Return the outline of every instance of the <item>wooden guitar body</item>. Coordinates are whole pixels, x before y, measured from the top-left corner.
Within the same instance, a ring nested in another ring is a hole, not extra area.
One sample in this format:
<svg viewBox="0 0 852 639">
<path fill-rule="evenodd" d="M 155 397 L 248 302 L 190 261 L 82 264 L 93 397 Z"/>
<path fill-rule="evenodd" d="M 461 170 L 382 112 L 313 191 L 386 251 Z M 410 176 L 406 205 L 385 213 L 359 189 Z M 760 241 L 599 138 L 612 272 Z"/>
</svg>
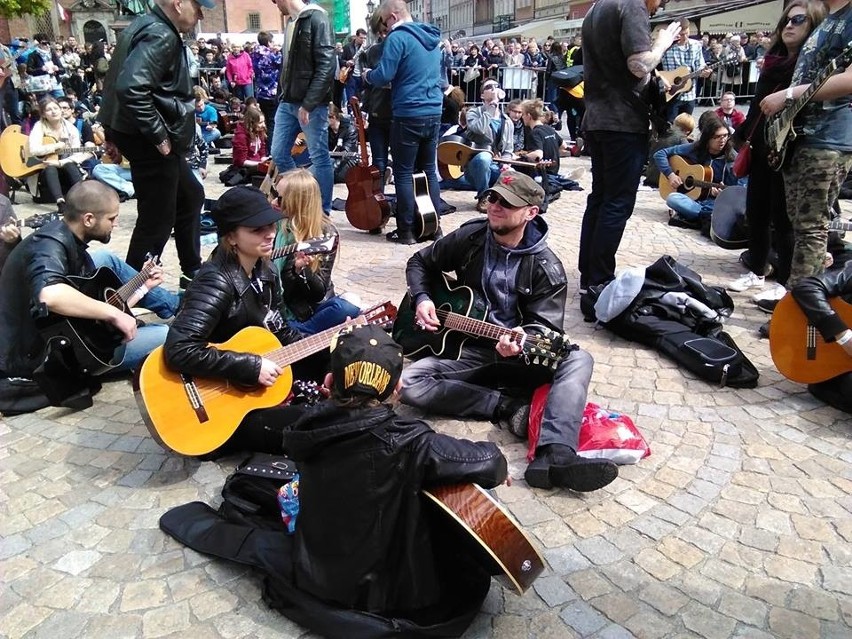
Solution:
<svg viewBox="0 0 852 639">
<path fill-rule="evenodd" d="M 544 560 L 512 516 L 491 495 L 476 484 L 461 484 L 433 487 L 422 491 L 425 495 L 453 518 L 478 545 L 481 551 L 480 558 L 490 568 L 497 567 L 514 590 L 521 596 L 544 570 Z"/>
<path fill-rule="evenodd" d="M 136 373 L 134 381 L 135 397 L 146 425 L 153 438 L 164 447 L 183 455 L 198 456 L 220 448 L 237 429 L 245 416 L 253 410 L 276 406 L 287 398 L 293 385 L 292 364 L 329 347 L 334 336 L 346 326 L 372 323 L 384 325 L 396 317 L 396 308 L 388 302 L 373 307 L 357 317 L 283 347 L 275 335 L 263 328 L 252 326 L 243 329 L 224 343 L 210 345 L 217 349 L 260 355 L 277 363 L 283 371 L 273 386 L 240 387 L 223 379 L 196 377 L 176 372 L 167 366 L 162 346 L 151 352 Z"/>
<path fill-rule="evenodd" d="M 0 136 L 0 167 L 7 176 L 18 179 L 30 176 L 40 171 L 44 165 L 39 163 L 31 166 L 27 164 L 28 136 L 22 133 L 20 125 L 10 125 L 5 128 Z"/>
<path fill-rule="evenodd" d="M 770 330 L 770 352 L 777 369 L 787 378 L 798 383 L 808 384 L 822 382 L 842 374 L 852 372 L 852 359 L 842 347 L 833 342 L 827 343 L 816 329 L 808 323 L 806 316 L 790 293 L 779 301 L 772 315 Z M 831 298 L 828 302 L 847 325 L 852 325 L 852 306 L 839 298 Z"/>
<path fill-rule="evenodd" d="M 370 164 L 367 151 L 364 122 L 358 98 L 353 96 L 349 102 L 358 131 L 360 156 L 360 163 L 350 168 L 345 179 L 348 190 L 345 208 L 347 219 L 357 229 L 371 231 L 384 227 L 390 216 L 390 207 L 382 191 L 382 174 L 376 167 Z"/>
<path fill-rule="evenodd" d="M 709 195 L 710 188 L 724 189 L 724 185 L 712 182 L 713 174 L 712 167 L 695 164 L 691 164 L 680 156 L 674 155 L 668 159 L 673 172 L 680 177 L 683 183 L 676 191 L 682 193 L 694 200 L 706 199 Z M 663 200 L 675 191 L 665 177 L 661 175 L 659 182 L 659 193 Z"/>
<path fill-rule="evenodd" d="M 491 148 L 487 145 L 474 144 L 466 141 L 462 136 L 444 136 L 439 143 L 437 147 L 437 155 L 438 161 L 446 165 L 453 166 L 465 167 L 472 157 L 483 152 L 491 153 Z"/>
<path fill-rule="evenodd" d="M 670 89 L 666 92 L 665 96 L 666 102 L 670 101 L 681 93 L 690 91 L 693 84 L 692 76 L 689 67 L 682 66 L 670 71 L 657 70 L 656 74 L 664 79 L 671 85 Z"/>
</svg>

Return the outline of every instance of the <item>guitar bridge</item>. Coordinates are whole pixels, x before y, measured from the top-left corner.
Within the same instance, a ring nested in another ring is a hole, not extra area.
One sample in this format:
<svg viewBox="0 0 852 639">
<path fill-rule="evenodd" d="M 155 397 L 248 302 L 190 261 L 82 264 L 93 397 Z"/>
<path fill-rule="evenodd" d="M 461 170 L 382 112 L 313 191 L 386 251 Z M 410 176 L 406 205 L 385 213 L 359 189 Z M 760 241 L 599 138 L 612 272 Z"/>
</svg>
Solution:
<svg viewBox="0 0 852 639">
<path fill-rule="evenodd" d="M 183 383 L 183 387 L 192 408 L 198 419 L 199 423 L 204 423 L 210 420 L 205 408 L 197 386 L 192 378 L 182 373 L 180 376 Z"/>
</svg>

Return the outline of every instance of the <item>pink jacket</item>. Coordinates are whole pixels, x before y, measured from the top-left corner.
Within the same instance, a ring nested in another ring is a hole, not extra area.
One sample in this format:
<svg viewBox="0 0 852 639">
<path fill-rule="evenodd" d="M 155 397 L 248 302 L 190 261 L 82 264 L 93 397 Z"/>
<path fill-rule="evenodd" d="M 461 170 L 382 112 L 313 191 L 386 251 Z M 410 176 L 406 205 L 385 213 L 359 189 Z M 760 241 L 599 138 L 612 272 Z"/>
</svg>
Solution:
<svg viewBox="0 0 852 639">
<path fill-rule="evenodd" d="M 250 55 L 243 50 L 239 56 L 228 55 L 226 63 L 226 77 L 229 83 L 233 85 L 247 85 L 252 84 L 254 76 L 254 71 Z"/>
</svg>

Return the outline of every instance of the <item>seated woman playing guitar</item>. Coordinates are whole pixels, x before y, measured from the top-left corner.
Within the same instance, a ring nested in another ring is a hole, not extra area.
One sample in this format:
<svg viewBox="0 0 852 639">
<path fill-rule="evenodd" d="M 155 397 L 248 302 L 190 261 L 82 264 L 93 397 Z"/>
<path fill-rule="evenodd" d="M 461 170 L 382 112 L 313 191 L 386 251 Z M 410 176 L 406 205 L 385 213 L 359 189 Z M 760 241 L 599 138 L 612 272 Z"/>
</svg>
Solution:
<svg viewBox="0 0 852 639">
<path fill-rule="evenodd" d="M 39 182 L 41 189 L 50 200 L 56 203 L 60 213 L 64 212 L 65 202 L 65 195 L 72 186 L 82 180 L 84 176 L 79 164 L 92 157 L 91 153 L 81 152 L 70 154 L 67 150 L 81 147 L 80 134 L 74 125 L 63 118 L 62 111 L 58 102 L 55 98 L 48 96 L 39 101 L 40 120 L 34 124 L 29 136 L 29 155 L 43 158 L 45 166 L 40 175 Z"/>
<path fill-rule="evenodd" d="M 712 213 L 716 198 L 722 188 L 737 184 L 737 179 L 731 168 L 736 155 L 730 142 L 730 131 L 718 117 L 714 114 L 707 116 L 700 129 L 700 136 L 697 142 L 678 145 L 662 149 L 656 152 L 653 157 L 655 163 L 673 191 L 666 199 L 667 206 L 677 214 L 673 219 L 692 224 L 699 223 L 702 218 L 709 218 Z M 688 163 L 708 167 L 712 172 L 711 186 L 691 191 L 698 197 L 692 197 L 684 192 L 678 192 L 685 186 L 685 182 L 672 167 L 668 159 L 677 155 Z"/>
<path fill-rule="evenodd" d="M 265 173 L 267 168 L 265 164 L 269 159 L 267 147 L 267 133 L 265 116 L 258 107 L 246 108 L 243 120 L 237 123 L 232 143 L 233 147 L 233 166 L 246 177 L 257 174 Z"/>
<path fill-rule="evenodd" d="M 282 290 L 276 271 L 269 261 L 280 213 L 272 208 L 259 189 L 248 186 L 237 186 L 225 192 L 219 199 L 212 216 L 217 225 L 220 243 L 187 288 L 183 303 L 170 328 L 164 347 L 164 356 L 169 367 L 186 375 L 223 379 L 245 387 L 272 386 L 284 371 L 278 364 L 257 354 L 219 349 L 209 344 L 227 341 L 242 329 L 251 326 L 263 327 L 273 332 L 283 345 L 300 340 L 301 335 L 286 324 L 278 310 L 282 303 Z M 281 430 L 302 413 L 298 407 L 279 406 L 250 412 L 227 442 L 218 452 L 235 449 L 280 453 Z M 321 379 L 325 372 L 326 355 L 303 360 L 294 365 L 296 377 L 304 379 L 308 369 L 317 366 L 315 379 Z"/>
<path fill-rule="evenodd" d="M 280 309 L 291 327 L 306 335 L 314 334 L 343 322 L 349 317 L 355 317 L 361 313 L 359 307 L 335 293 L 331 277 L 337 253 L 337 244 L 334 249 L 325 255 L 309 257 L 299 253 L 294 257 L 277 261 L 284 291 L 283 302 Z M 276 185 L 277 195 L 284 218 L 278 224 L 275 240 L 275 247 L 319 237 L 338 236 L 338 231 L 322 211 L 320 188 L 311 173 L 304 169 L 294 169 L 281 175 Z"/>
</svg>

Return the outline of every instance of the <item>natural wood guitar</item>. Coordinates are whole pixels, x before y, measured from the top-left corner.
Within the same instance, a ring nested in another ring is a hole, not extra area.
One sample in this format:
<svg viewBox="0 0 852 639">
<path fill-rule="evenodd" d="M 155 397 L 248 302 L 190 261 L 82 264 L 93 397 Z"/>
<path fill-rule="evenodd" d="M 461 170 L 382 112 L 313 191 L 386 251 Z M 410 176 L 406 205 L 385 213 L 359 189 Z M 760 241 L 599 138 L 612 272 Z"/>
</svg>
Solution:
<svg viewBox="0 0 852 639">
<path fill-rule="evenodd" d="M 770 327 L 770 352 L 777 369 L 787 378 L 798 383 L 809 384 L 825 381 L 842 374 L 852 372 L 852 359 L 842 347 L 833 342 L 826 342 L 816 328 L 808 323 L 806 316 L 790 293 L 778 302 L 773 312 Z M 838 297 L 829 299 L 829 304 L 847 325 L 852 325 L 852 306 Z"/>
<path fill-rule="evenodd" d="M 701 69 L 697 71 L 690 71 L 690 68 L 686 66 L 681 66 L 670 71 L 656 70 L 654 74 L 664 79 L 669 83 L 670 87 L 665 93 L 665 101 L 670 101 L 682 93 L 690 91 L 693 85 L 693 79 L 698 77 L 707 70 L 712 70 L 726 61 L 720 60 L 714 63 L 706 65 Z"/>
<path fill-rule="evenodd" d="M 224 379 L 194 377 L 172 370 L 166 363 L 162 345 L 150 353 L 136 373 L 134 381 L 135 396 L 146 425 L 153 438 L 164 447 L 182 455 L 196 456 L 211 452 L 222 446 L 232 435 L 249 412 L 281 404 L 289 396 L 293 383 L 292 364 L 329 347 L 334 336 L 347 325 L 384 324 L 394 320 L 396 309 L 389 301 L 368 310 L 358 317 L 283 347 L 272 332 L 260 327 L 247 327 L 222 344 L 210 344 L 215 349 L 260 355 L 277 363 L 284 369 L 273 386 L 240 387 Z"/>
<path fill-rule="evenodd" d="M 573 348 L 565 336 L 540 326 L 535 333 L 520 332 L 490 323 L 483 320 L 487 313 L 486 306 L 470 287 L 453 285 L 444 274 L 442 281 L 431 288 L 430 295 L 436 306 L 436 313 L 443 326 L 435 332 L 418 329 L 415 323 L 415 311 L 408 293 L 403 299 L 393 330 L 394 340 L 401 345 L 405 356 L 413 358 L 435 355 L 450 359 L 458 359 L 467 341 L 476 338 L 495 342 L 505 335 L 520 346 L 527 363 L 555 368 L 562 357 Z"/>
<path fill-rule="evenodd" d="M 676 192 L 683 193 L 695 201 L 708 198 L 711 187 L 721 190 L 725 188 L 724 184 L 713 182 L 713 167 L 690 163 L 680 156 L 675 155 L 668 158 L 673 172 L 679 176 L 683 183 L 676 191 L 671 186 L 665 176 L 661 175 L 659 182 L 659 194 L 664 201 L 670 194 Z"/>
<path fill-rule="evenodd" d="M 453 139 L 445 139 L 438 144 L 437 155 L 439 168 L 444 167 L 441 174 L 443 178 L 463 175 L 464 168 L 473 157 L 483 152 L 492 153 L 489 145 L 478 145 Z M 528 168 L 541 168 L 549 166 L 554 162 L 550 160 L 530 161 L 510 159 L 506 159 L 494 156 L 491 161 Z M 461 138 L 461 136 L 445 136 L 449 138 Z"/>
<path fill-rule="evenodd" d="M 5 128 L 0 136 L 0 167 L 7 176 L 19 179 L 37 173 L 46 167 L 45 160 L 59 159 L 59 154 L 52 154 L 44 157 L 30 156 L 29 151 L 29 137 L 22 133 L 20 125 L 12 125 Z M 84 152 L 95 153 L 101 151 L 103 147 L 89 146 L 67 147 L 61 153 L 69 154 Z M 44 144 L 54 144 L 59 142 L 50 136 L 44 136 Z"/>
<path fill-rule="evenodd" d="M 427 488 L 422 492 L 449 515 L 467 532 L 482 552 L 480 558 L 490 572 L 496 566 L 514 590 L 521 596 L 544 570 L 544 560 L 519 525 L 503 506 L 486 491 L 476 484 L 459 484 Z"/>
</svg>

